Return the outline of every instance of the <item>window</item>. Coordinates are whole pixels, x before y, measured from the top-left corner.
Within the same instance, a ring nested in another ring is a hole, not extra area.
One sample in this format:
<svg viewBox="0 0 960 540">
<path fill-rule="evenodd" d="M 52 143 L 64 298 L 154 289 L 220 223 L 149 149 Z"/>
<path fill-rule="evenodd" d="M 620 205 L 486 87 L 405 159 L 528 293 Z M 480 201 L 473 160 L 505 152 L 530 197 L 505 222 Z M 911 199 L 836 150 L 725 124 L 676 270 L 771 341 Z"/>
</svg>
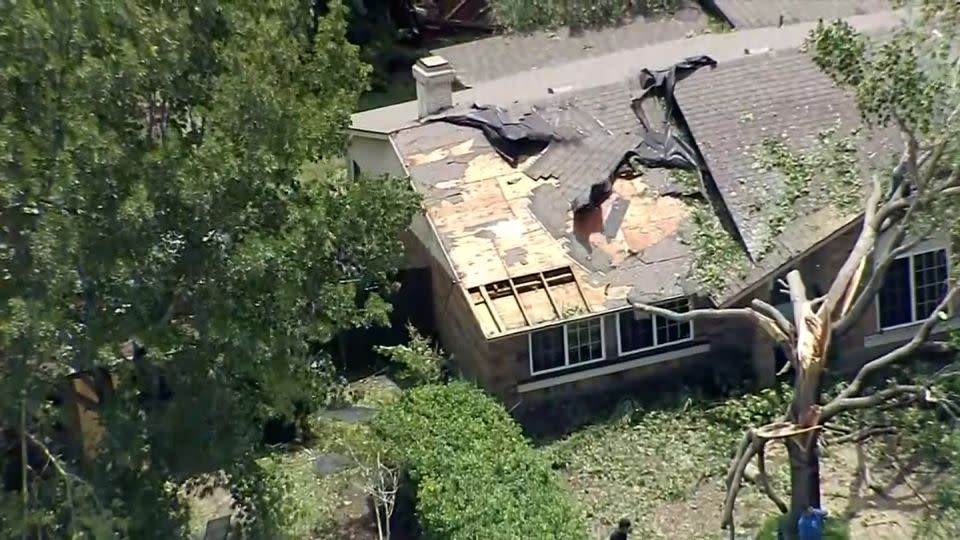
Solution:
<svg viewBox="0 0 960 540">
<path fill-rule="evenodd" d="M 948 264 L 946 251 L 941 249 L 933 251 L 906 256 L 895 260 L 888 269 L 881 289 L 878 295 L 878 315 L 880 329 L 887 329 L 917 322 L 928 317 L 947 294 Z"/>
<path fill-rule="evenodd" d="M 586 363 L 604 360 L 604 346 L 603 317 L 574 322 L 531 333 L 529 338 L 531 373 L 534 374 L 551 371 Z"/>
<path fill-rule="evenodd" d="M 617 319 L 619 355 L 625 354 L 682 342 L 692 340 L 692 325 L 688 322 L 681 322 L 631 310 L 618 313 Z M 660 307 L 678 312 L 685 312 L 690 310 L 690 304 L 688 299 L 684 298 L 660 304 Z"/>
</svg>

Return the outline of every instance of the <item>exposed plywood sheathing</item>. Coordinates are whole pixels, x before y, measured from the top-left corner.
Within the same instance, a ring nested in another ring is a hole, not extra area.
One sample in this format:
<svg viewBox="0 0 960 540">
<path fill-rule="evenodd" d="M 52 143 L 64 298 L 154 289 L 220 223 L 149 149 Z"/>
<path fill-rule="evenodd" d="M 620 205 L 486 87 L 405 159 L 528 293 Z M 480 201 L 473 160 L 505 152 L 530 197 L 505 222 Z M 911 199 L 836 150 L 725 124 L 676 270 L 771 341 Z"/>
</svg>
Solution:
<svg viewBox="0 0 960 540">
<path fill-rule="evenodd" d="M 639 280 L 653 294 L 676 297 L 680 280 L 686 272 L 685 248 L 676 240 L 680 226 L 689 215 L 688 205 L 676 197 L 662 196 L 645 182 L 654 178 L 617 179 L 610 197 L 595 210 L 600 221 L 581 231 L 556 178 L 533 179 L 525 171 L 537 156 L 514 168 L 505 163 L 477 130 L 433 122 L 396 134 L 396 141 L 440 241 L 450 258 L 456 278 L 472 301 L 474 315 L 488 338 L 588 313 L 625 307 L 627 295 Z M 637 280 L 639 272 L 656 275 L 655 279 Z"/>
</svg>

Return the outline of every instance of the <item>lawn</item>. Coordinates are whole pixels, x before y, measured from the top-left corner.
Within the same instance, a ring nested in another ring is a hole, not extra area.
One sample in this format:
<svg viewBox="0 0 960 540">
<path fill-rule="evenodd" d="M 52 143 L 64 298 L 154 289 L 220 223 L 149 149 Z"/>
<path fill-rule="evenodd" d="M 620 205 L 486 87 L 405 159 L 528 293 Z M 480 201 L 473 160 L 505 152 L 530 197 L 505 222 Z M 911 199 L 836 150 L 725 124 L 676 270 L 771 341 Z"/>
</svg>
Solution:
<svg viewBox="0 0 960 540">
<path fill-rule="evenodd" d="M 634 414 L 627 418 L 591 426 L 542 448 L 551 458 L 583 510 L 591 529 L 591 538 L 599 538 L 610 532 L 620 518 L 627 517 L 634 522 L 635 537 L 649 539 L 701 539 L 718 535 L 719 511 L 723 496 L 722 484 L 729 458 L 740 435 L 733 429 L 713 420 L 703 410 L 679 407 Z M 742 525 L 758 524 L 774 507 L 749 488 L 742 495 L 738 517 Z"/>
<path fill-rule="evenodd" d="M 725 492 L 723 484 L 729 460 L 742 433 L 735 420 L 742 415 L 741 426 L 762 424 L 765 411 L 777 411 L 775 392 L 729 400 L 713 406 L 672 407 L 634 413 L 624 418 L 593 424 L 563 439 L 542 446 L 581 507 L 590 526 L 590 538 L 606 538 L 620 518 L 627 517 L 634 523 L 635 537 L 653 540 L 694 540 L 727 538 L 718 526 Z M 866 446 L 872 465 L 873 483 L 883 485 L 882 493 L 868 488 L 858 481 L 855 445 L 850 444 L 825 447 L 821 464 L 823 501 L 829 515 L 849 523 L 851 539 L 907 540 L 913 538 L 918 524 L 927 516 L 943 473 L 919 461 L 903 472 L 882 462 L 882 456 L 901 452 L 888 446 L 891 442 L 876 440 Z M 778 512 L 775 506 L 751 484 L 746 484 L 738 497 L 735 514 L 738 537 L 751 538 Z M 767 447 L 768 469 L 774 489 L 787 501 L 788 471 L 785 448 L 777 443 Z"/>
</svg>

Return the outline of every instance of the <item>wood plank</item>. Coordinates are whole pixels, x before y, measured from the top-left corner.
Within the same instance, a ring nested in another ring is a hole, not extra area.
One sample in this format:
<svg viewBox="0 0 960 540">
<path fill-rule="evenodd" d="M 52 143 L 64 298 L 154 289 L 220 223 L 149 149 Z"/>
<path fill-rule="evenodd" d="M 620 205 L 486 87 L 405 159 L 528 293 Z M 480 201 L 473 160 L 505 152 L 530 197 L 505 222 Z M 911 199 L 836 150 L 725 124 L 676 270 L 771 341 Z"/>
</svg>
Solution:
<svg viewBox="0 0 960 540">
<path fill-rule="evenodd" d="M 579 278 L 576 273 L 571 270 L 577 290 L 580 296 L 584 303 L 584 307 L 587 309 L 587 313 L 592 311 L 591 306 L 585 295 L 581 282 Z"/>
<path fill-rule="evenodd" d="M 498 332 L 503 332 L 506 328 L 495 309 L 493 303 L 488 294 L 485 285 L 479 287 L 479 291 L 495 323 L 498 328 Z"/>
<path fill-rule="evenodd" d="M 522 316 L 525 322 L 525 325 L 530 326 L 530 319 L 523 304 L 519 295 L 516 289 L 514 282 L 512 278 L 508 278 L 509 285 L 514 297 L 514 298 L 518 305 Z"/>
<path fill-rule="evenodd" d="M 548 299 L 553 309 L 556 314 L 558 319 L 562 319 L 562 315 L 554 298 L 550 289 L 550 287 L 545 278 L 542 272 L 540 272 L 539 277 L 545 291 Z"/>
</svg>

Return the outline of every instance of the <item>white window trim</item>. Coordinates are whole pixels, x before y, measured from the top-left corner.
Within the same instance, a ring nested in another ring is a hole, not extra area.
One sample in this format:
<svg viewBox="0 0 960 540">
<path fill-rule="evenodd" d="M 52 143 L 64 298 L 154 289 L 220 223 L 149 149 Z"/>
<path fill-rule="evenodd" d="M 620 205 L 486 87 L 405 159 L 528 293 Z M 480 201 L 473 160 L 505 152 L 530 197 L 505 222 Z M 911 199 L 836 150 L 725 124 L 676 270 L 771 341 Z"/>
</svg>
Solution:
<svg viewBox="0 0 960 540">
<path fill-rule="evenodd" d="M 711 346 L 708 342 L 677 350 L 671 350 L 648 356 L 637 358 L 623 362 L 619 362 L 572 373 L 559 374 L 553 377 L 518 384 L 517 391 L 521 394 L 543 389 L 622 372 L 642 367 L 680 360 L 707 353 L 711 350 Z"/>
<path fill-rule="evenodd" d="M 571 369 L 573 368 L 592 364 L 606 360 L 606 356 L 605 316 L 600 316 L 562 324 L 563 336 L 564 366 L 535 371 L 533 363 L 533 355 L 532 338 L 534 334 L 538 332 L 552 330 L 557 327 L 551 327 L 528 333 L 528 357 L 531 376 L 547 374 Z M 569 351 L 568 326 L 587 323 L 598 320 L 600 325 L 601 349 L 601 355 L 599 358 L 574 364 L 570 364 Z"/>
<path fill-rule="evenodd" d="M 633 311 L 632 309 L 621 311 L 616 313 L 617 344 L 618 356 L 621 356 L 659 349 L 677 344 L 687 343 L 694 340 L 694 325 L 688 321 L 690 328 L 690 337 L 661 344 L 657 343 L 658 339 L 654 319 L 656 315 L 650 314 L 651 324 L 653 327 L 653 335 L 654 345 L 631 350 L 623 350 L 622 345 L 620 317 L 622 313 Z M 682 299 L 677 297 L 676 299 L 664 301 L 665 303 Z"/>
<path fill-rule="evenodd" d="M 914 257 L 923 254 L 941 251 L 946 251 L 946 268 L 948 279 L 950 275 L 950 251 L 945 247 L 930 246 L 918 249 L 918 248 L 900 256 L 895 258 L 894 260 L 908 259 L 908 270 L 911 316 L 911 321 L 895 325 L 887 326 L 882 326 L 881 320 L 880 299 L 879 290 L 875 297 L 874 302 L 876 325 L 877 332 L 881 333 L 899 329 L 913 327 L 922 324 L 925 320 L 917 320 L 917 313 L 916 290 L 914 267 Z M 952 317 L 952 311 L 951 306 L 947 306 L 947 315 Z"/>
</svg>

